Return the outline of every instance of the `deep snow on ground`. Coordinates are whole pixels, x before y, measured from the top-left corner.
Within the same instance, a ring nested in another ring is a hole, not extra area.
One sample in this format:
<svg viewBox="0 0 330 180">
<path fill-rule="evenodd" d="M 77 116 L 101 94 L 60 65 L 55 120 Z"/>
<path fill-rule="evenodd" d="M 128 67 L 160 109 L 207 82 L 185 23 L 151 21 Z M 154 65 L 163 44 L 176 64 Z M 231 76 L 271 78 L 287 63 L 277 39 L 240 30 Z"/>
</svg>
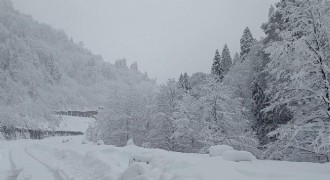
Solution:
<svg viewBox="0 0 330 180">
<path fill-rule="evenodd" d="M 116 147 L 108 145 L 104 145 L 98 146 L 92 143 L 82 144 L 83 135 L 74 137 L 55 137 L 42 140 L 32 140 L 2 141 L 0 146 L 1 150 L 0 159 L 0 179 L 16 179 L 23 180 L 27 179 L 46 180 L 50 179 L 61 180 L 75 179 L 76 180 L 113 180 L 124 180 L 128 179 L 135 180 L 217 180 L 265 180 L 269 179 L 284 180 L 321 180 L 330 179 L 330 164 L 299 163 L 291 162 L 267 161 L 257 160 L 249 162 L 236 162 L 223 160 L 223 156 L 211 157 L 209 155 L 169 152 L 157 149 L 147 149 L 138 147 L 131 145 L 124 147 Z M 68 143 L 62 143 L 63 139 L 69 139 Z"/>
</svg>

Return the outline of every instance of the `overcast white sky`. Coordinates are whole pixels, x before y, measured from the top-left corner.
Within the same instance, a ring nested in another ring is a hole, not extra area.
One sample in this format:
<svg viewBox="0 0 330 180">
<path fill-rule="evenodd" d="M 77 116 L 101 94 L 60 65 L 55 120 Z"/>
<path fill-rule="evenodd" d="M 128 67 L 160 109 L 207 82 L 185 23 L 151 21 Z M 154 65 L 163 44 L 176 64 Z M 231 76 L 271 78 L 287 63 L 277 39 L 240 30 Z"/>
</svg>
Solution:
<svg viewBox="0 0 330 180">
<path fill-rule="evenodd" d="M 147 71 L 150 77 L 157 77 L 158 82 L 163 82 L 172 77 L 177 78 L 180 73 L 185 71 L 190 74 L 197 71 L 209 72 L 216 49 L 222 49 L 227 42 L 232 54 L 239 50 L 239 40 L 245 27 L 249 26 L 257 40 L 264 35 L 260 27 L 262 23 L 266 21 L 269 8 L 276 0 L 13 0 L 15 7 L 22 12 L 32 15 L 34 19 L 51 25 L 56 28 L 64 29 L 68 35 L 73 37 L 76 42 L 83 41 L 86 47 L 96 54 L 102 55 L 105 61 L 113 62 L 117 59 L 125 57 L 129 64 L 136 60 L 141 71 Z"/>
</svg>

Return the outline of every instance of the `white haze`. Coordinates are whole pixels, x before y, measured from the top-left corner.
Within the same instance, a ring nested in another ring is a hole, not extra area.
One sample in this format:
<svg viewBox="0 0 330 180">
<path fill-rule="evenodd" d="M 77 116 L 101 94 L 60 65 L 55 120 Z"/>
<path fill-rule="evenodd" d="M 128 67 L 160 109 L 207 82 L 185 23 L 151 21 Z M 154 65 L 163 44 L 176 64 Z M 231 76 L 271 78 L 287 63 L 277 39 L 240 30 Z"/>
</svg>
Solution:
<svg viewBox="0 0 330 180">
<path fill-rule="evenodd" d="M 221 49 L 226 42 L 232 53 L 239 51 L 239 40 L 245 27 L 249 26 L 257 40 L 264 34 L 259 27 L 266 21 L 269 7 L 275 0 L 138 0 L 51 0 L 13 0 L 15 8 L 24 13 L 32 15 L 34 19 L 64 30 L 78 42 L 83 41 L 86 47 L 98 54 L 102 55 L 106 61 L 113 62 L 119 58 L 126 58 L 129 64 L 137 60 L 141 71 L 147 71 L 150 77 L 157 77 L 158 82 L 163 82 L 170 78 L 176 78 L 183 71 L 190 73 L 199 71 L 208 72 L 216 49 Z"/>
</svg>

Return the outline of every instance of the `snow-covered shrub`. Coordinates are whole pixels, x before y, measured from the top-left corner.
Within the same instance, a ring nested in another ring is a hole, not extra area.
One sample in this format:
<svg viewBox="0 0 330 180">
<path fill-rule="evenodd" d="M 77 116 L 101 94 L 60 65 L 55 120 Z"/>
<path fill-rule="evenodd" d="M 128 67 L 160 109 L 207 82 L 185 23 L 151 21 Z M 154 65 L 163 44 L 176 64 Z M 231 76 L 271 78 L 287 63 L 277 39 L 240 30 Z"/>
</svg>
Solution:
<svg viewBox="0 0 330 180">
<path fill-rule="evenodd" d="M 134 145 L 134 142 L 132 138 L 127 141 L 127 146 Z"/>
<path fill-rule="evenodd" d="M 256 158 L 252 153 L 245 151 L 227 151 L 223 153 L 223 158 L 224 160 L 233 161 L 239 162 L 240 161 L 251 161 L 256 160 Z"/>
<path fill-rule="evenodd" d="M 99 140 L 98 142 L 97 140 L 97 145 L 104 145 L 104 141 L 103 140 Z"/>
<path fill-rule="evenodd" d="M 235 150 L 246 151 L 250 152 L 255 156 L 258 158 L 261 158 L 263 153 L 259 148 L 258 150 L 258 141 L 255 139 L 251 137 L 245 136 L 236 136 L 238 137 L 233 137 L 223 140 L 224 143 L 229 145 L 232 146 Z"/>
<path fill-rule="evenodd" d="M 226 145 L 214 145 L 216 146 L 211 146 L 209 149 L 209 156 L 212 157 L 218 156 L 222 156 L 224 152 L 229 151 L 233 151 L 234 149 L 233 147 Z"/>
</svg>

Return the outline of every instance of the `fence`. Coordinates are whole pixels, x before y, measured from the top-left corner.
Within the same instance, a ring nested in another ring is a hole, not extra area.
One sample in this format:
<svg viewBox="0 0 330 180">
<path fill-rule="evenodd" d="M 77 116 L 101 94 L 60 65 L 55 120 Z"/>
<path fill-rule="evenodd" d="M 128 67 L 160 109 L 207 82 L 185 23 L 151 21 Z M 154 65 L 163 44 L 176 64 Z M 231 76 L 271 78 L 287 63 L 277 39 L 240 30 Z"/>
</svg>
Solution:
<svg viewBox="0 0 330 180">
<path fill-rule="evenodd" d="M 31 129 L 24 128 L 10 127 L 3 126 L 0 128 L 0 132 L 5 140 L 25 139 L 42 139 L 47 137 L 56 136 L 66 136 L 83 135 L 84 133 L 76 131 L 53 131 L 49 130 Z"/>
</svg>

